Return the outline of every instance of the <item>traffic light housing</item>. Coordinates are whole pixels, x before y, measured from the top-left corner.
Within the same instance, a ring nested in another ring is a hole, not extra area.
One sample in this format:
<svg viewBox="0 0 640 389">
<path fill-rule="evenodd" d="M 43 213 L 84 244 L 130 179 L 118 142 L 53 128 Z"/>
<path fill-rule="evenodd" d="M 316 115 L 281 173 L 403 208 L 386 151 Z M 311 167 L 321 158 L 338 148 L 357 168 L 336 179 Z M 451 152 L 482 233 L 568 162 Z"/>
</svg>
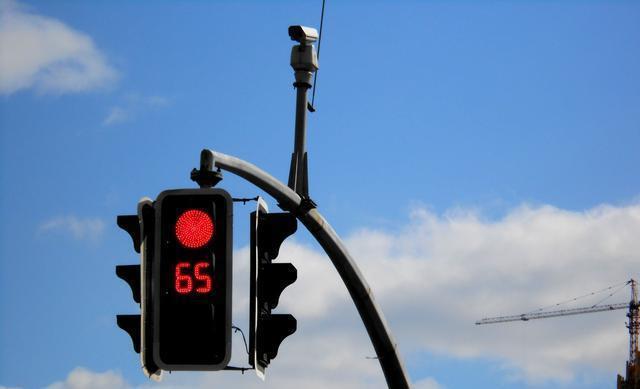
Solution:
<svg viewBox="0 0 640 389">
<path fill-rule="evenodd" d="M 127 282 L 131 288 L 134 301 L 140 304 L 140 314 L 117 315 L 117 325 L 129 334 L 132 340 L 134 351 L 140 353 L 143 372 L 149 377 L 159 381 L 162 372 L 153 360 L 153 344 L 151 336 L 153 332 L 151 292 L 151 271 L 153 264 L 155 217 L 152 200 L 146 198 L 139 201 L 136 215 L 118 215 L 117 220 L 118 226 L 128 232 L 133 242 L 134 250 L 140 254 L 140 265 L 116 265 L 116 275 Z"/>
<path fill-rule="evenodd" d="M 232 216 L 233 204 L 230 195 L 222 189 L 190 189 L 168 190 L 159 194 L 155 204 L 156 231 L 155 242 L 156 261 L 153 268 L 154 331 L 153 336 L 154 361 L 162 370 L 219 370 L 226 367 L 231 356 L 232 247 Z"/>
<path fill-rule="evenodd" d="M 265 204 L 260 198 L 257 210 L 251 214 L 250 226 L 250 311 L 249 350 L 249 363 L 260 377 L 264 378 L 265 369 L 276 356 L 281 342 L 297 330 L 297 320 L 291 314 L 272 314 L 272 310 L 278 305 L 279 297 L 283 290 L 297 279 L 297 269 L 290 263 L 272 263 L 278 255 L 280 246 L 285 239 L 297 230 L 297 221 L 294 215 L 290 213 L 269 213 Z"/>
</svg>

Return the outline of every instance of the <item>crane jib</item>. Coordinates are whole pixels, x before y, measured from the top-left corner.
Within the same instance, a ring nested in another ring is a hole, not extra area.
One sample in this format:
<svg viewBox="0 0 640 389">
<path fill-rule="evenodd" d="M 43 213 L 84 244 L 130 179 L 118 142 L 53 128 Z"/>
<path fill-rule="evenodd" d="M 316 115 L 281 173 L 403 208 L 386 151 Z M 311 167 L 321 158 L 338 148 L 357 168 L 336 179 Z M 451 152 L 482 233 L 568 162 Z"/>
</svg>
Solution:
<svg viewBox="0 0 640 389">
<path fill-rule="evenodd" d="M 541 312 L 525 314 L 487 318 L 480 320 L 475 323 L 477 325 L 489 324 L 514 321 L 528 321 L 533 319 L 537 319 L 572 315 L 598 312 L 622 309 L 628 309 L 630 305 L 629 303 L 620 303 L 614 304 L 597 306 L 585 307 L 545 312 Z"/>
</svg>

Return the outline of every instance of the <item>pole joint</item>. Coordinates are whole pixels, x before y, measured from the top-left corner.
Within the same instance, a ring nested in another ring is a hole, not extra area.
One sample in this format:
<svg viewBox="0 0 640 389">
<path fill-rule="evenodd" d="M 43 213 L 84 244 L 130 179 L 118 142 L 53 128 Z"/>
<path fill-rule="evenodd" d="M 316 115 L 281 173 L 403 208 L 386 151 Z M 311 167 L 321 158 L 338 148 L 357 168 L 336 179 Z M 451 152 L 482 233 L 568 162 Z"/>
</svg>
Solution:
<svg viewBox="0 0 640 389">
<path fill-rule="evenodd" d="M 213 154 L 209 149 L 204 149 L 201 151 L 200 162 L 200 169 L 193 168 L 190 175 L 191 180 L 195 182 L 202 188 L 212 188 L 223 179 L 222 173 L 219 167 L 216 171 L 213 170 L 214 164 L 214 159 Z"/>
</svg>

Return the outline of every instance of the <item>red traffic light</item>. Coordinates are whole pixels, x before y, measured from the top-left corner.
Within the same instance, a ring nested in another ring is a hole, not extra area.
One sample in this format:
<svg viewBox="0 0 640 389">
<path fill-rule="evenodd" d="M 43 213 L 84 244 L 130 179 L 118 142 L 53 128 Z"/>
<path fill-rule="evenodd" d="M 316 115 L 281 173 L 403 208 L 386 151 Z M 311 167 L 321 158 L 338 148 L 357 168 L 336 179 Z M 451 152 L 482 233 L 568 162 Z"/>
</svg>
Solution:
<svg viewBox="0 0 640 389">
<path fill-rule="evenodd" d="M 153 327 L 153 359 L 160 369 L 168 371 L 190 370 L 221 370 L 227 367 L 231 354 L 231 338 L 233 201 L 229 194 L 221 189 L 202 188 L 198 189 L 179 189 L 163 191 L 154 202 L 156 226 L 154 240 L 157 250 L 152 267 Z"/>
<path fill-rule="evenodd" d="M 205 246 L 211 239 L 214 233 L 214 224 L 210 216 L 204 211 L 195 209 L 191 209 L 182 213 L 178 218 L 175 227 L 175 234 L 178 241 L 186 248 L 195 249 Z"/>
</svg>

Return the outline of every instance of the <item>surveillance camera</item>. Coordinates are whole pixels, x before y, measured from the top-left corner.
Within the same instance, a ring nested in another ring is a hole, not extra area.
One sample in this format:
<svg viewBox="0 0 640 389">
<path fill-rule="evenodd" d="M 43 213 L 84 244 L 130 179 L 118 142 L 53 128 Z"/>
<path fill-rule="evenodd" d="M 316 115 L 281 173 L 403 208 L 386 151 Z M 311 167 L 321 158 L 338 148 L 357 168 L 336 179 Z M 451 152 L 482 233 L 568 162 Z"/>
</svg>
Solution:
<svg viewBox="0 0 640 389">
<path fill-rule="evenodd" d="M 303 45 L 310 44 L 318 40 L 318 33 L 316 29 L 308 27 L 297 25 L 295 26 L 290 26 L 288 29 L 288 33 L 292 40 L 297 41 Z"/>
</svg>

